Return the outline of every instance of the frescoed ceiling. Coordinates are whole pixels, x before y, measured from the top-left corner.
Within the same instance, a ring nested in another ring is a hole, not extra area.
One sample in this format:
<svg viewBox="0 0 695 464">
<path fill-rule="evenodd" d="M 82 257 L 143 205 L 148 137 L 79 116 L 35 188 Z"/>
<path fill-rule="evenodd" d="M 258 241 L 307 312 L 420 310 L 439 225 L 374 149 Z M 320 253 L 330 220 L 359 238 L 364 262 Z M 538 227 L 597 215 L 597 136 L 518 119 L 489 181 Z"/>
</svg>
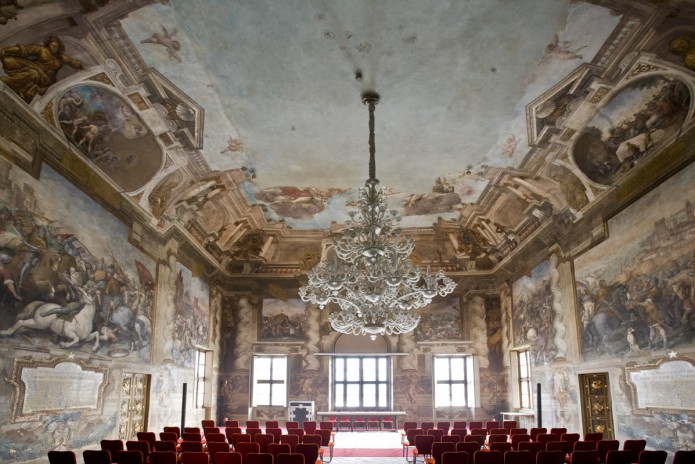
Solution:
<svg viewBox="0 0 695 464">
<path fill-rule="evenodd" d="M 52 81 L 35 96 L 23 94 L 5 54 L 0 72 L 3 82 L 64 136 L 65 140 L 99 173 L 147 226 L 164 237 L 178 226 L 217 267 L 244 274 L 274 262 L 309 268 L 323 249 L 321 242 L 344 224 L 368 175 L 368 112 L 361 100 L 364 92 L 375 91 L 382 97 L 376 108 L 376 175 L 387 190 L 389 205 L 403 216 L 403 225 L 418 234 L 417 262 L 438 263 L 451 272 L 490 271 L 552 220 L 569 231 L 594 209 L 606 193 L 692 126 L 693 56 L 695 52 L 695 8 L 687 1 L 499 0 L 478 1 L 338 0 L 22 0 L 0 3 L 0 48 L 41 43 L 54 35 L 62 40 L 67 58 Z M 94 189 L 105 203 L 123 205 L 109 195 Z"/>
</svg>

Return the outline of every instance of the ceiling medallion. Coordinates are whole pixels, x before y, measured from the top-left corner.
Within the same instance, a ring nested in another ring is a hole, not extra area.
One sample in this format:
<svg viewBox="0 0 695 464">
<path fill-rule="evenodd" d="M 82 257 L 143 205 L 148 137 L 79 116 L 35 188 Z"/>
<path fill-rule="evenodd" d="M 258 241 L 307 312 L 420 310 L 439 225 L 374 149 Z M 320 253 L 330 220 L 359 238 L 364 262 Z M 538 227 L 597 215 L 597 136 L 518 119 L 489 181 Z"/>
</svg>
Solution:
<svg viewBox="0 0 695 464">
<path fill-rule="evenodd" d="M 374 92 L 367 92 L 361 97 L 369 112 L 369 178 L 359 190 L 358 210 L 350 212 L 344 231 L 334 239 L 334 259 L 321 262 L 308 273 L 308 284 L 299 288 L 299 294 L 303 301 L 317 304 L 321 310 L 329 303 L 336 303 L 340 309 L 329 314 L 329 320 L 334 330 L 345 334 L 370 335 L 373 340 L 378 335 L 396 335 L 414 330 L 421 318 L 413 310 L 428 305 L 436 295 L 445 296 L 454 290 L 456 283 L 444 275 L 443 271 L 433 272 L 429 266 L 424 271 L 409 259 L 415 245 L 412 235 L 403 233 L 399 225 L 401 219 L 396 210 L 388 210 L 385 188 L 379 188 L 379 181 L 375 176 L 375 155 L 374 112 L 380 96 Z"/>
</svg>

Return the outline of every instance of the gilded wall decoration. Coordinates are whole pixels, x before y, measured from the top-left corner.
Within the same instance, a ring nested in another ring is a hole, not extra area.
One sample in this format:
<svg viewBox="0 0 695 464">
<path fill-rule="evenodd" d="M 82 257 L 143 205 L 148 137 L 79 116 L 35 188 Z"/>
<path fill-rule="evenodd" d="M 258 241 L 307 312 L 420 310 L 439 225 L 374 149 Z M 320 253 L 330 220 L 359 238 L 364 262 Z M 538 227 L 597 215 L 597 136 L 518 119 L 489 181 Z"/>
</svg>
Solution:
<svg viewBox="0 0 695 464">
<path fill-rule="evenodd" d="M 637 354 L 652 349 L 667 350 L 690 341 L 695 325 L 695 287 L 693 279 L 695 271 L 695 210 L 690 200 L 695 194 L 695 166 L 691 165 L 673 177 L 668 184 L 659 187 L 610 220 L 608 224 L 610 238 L 576 259 L 574 263 L 579 312 L 582 331 L 582 351 L 585 357 L 613 356 L 630 352 Z"/>
</svg>

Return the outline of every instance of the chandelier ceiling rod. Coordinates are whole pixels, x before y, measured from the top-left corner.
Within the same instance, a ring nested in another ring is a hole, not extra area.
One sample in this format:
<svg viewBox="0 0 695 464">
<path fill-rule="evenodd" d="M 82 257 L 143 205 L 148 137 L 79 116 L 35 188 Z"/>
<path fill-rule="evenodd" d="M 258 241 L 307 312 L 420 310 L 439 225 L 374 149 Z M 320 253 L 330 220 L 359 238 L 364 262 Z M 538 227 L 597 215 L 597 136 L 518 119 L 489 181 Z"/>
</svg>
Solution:
<svg viewBox="0 0 695 464">
<path fill-rule="evenodd" d="M 374 116 L 376 104 L 379 102 L 380 98 L 379 93 L 368 91 L 362 94 L 362 100 L 364 104 L 368 105 L 369 117 L 369 151 L 370 155 L 369 164 L 369 179 L 372 180 L 376 179 L 375 170 L 376 172 L 375 159 L 375 116 Z"/>
</svg>

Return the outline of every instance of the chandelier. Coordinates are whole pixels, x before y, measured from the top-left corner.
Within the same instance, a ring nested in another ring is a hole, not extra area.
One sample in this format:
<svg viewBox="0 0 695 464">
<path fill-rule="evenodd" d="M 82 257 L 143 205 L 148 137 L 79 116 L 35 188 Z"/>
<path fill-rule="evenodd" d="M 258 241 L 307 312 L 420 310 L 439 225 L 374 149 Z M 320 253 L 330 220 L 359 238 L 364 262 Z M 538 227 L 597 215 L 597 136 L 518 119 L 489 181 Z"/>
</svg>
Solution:
<svg viewBox="0 0 695 464">
<path fill-rule="evenodd" d="M 436 295 L 445 296 L 454 290 L 456 283 L 444 275 L 443 271 L 433 272 L 429 265 L 424 271 L 409 259 L 415 245 L 412 235 L 403 233 L 399 225 L 401 218 L 396 211 L 388 209 L 385 188 L 379 188 L 379 181 L 375 176 L 375 153 L 374 112 L 380 96 L 374 92 L 367 92 L 361 97 L 369 112 L 369 178 L 359 190 L 358 209 L 350 212 L 344 232 L 334 238 L 334 255 L 332 260 L 324 261 L 308 272 L 308 284 L 299 288 L 299 294 L 303 301 L 315 304 L 322 310 L 329 303 L 336 303 L 340 309 L 329 314 L 329 320 L 334 330 L 342 333 L 360 335 L 370 335 L 373 340 L 379 335 L 396 335 L 414 330 L 421 318 L 413 310 L 428 305 Z"/>
</svg>

